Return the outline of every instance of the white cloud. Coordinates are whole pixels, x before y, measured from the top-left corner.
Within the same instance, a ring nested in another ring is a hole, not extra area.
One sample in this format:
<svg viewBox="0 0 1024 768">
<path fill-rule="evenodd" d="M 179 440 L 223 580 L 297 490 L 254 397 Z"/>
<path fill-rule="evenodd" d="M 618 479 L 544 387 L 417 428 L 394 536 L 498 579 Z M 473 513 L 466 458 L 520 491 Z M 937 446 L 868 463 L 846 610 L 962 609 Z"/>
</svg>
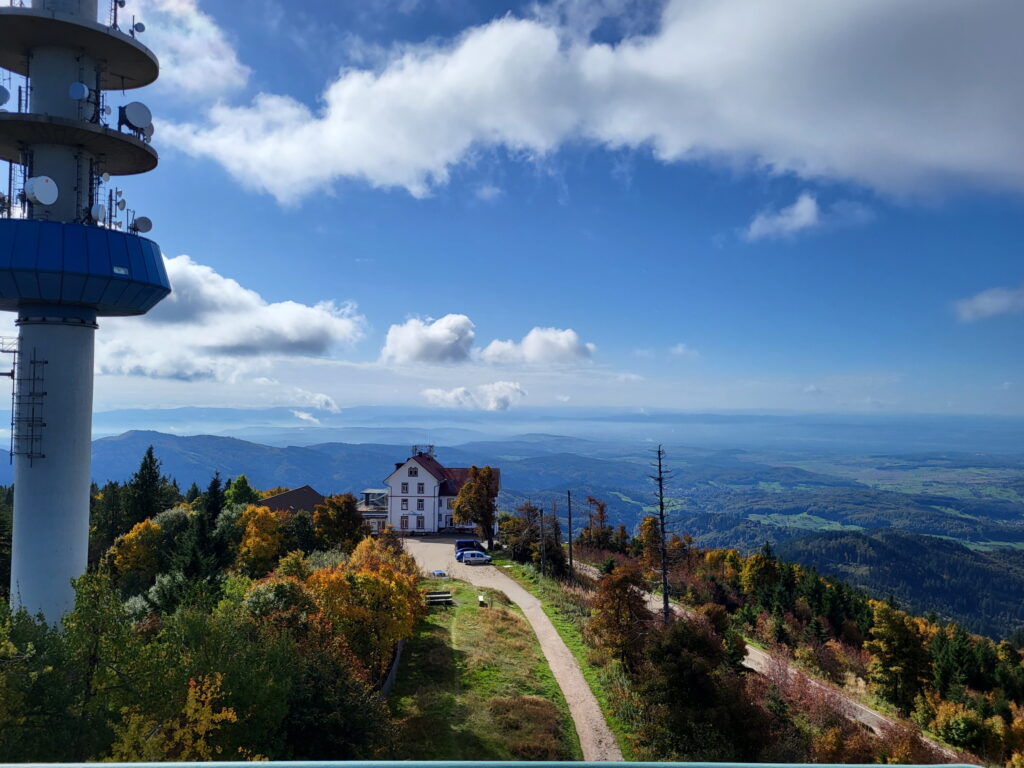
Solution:
<svg viewBox="0 0 1024 768">
<path fill-rule="evenodd" d="M 510 340 L 493 340 L 481 353 L 482 360 L 493 363 L 562 364 L 590 360 L 597 347 L 592 343 L 583 343 L 575 330 L 535 327 L 518 342 Z"/>
<path fill-rule="evenodd" d="M 245 185 L 291 203 L 342 178 L 361 179 L 376 187 L 402 187 L 419 196 L 448 181 L 451 169 L 481 147 L 501 147 L 525 157 L 539 157 L 577 140 L 611 148 L 644 148 L 662 162 L 717 161 L 812 179 L 846 180 L 889 194 L 927 194 L 952 182 L 996 189 L 1024 190 L 1024 161 L 1019 126 L 1024 120 L 1024 101 L 1005 97 L 1017 91 L 1016 75 L 1024 66 L 1018 31 L 1024 27 L 1024 4 L 1011 0 L 974 3 L 874 0 L 670 0 L 657 23 L 630 30 L 617 45 L 595 42 L 585 33 L 594 20 L 563 12 L 520 19 L 506 16 L 466 31 L 454 40 L 396 47 L 388 61 L 375 69 L 344 68 L 313 107 L 286 95 L 261 93 L 243 107 L 218 103 L 196 124 L 162 126 L 163 138 L 189 153 L 214 159 Z M 174 0 L 174 5 L 194 10 L 193 2 Z M 604 3 L 605 10 L 630 4 Z"/>
<path fill-rule="evenodd" d="M 815 197 L 804 191 L 793 204 L 778 211 L 763 211 L 757 214 L 748 227 L 744 236 L 749 241 L 790 236 L 800 231 L 819 225 L 819 207 Z"/>
<path fill-rule="evenodd" d="M 833 203 L 826 208 L 820 205 L 814 195 L 803 191 L 794 203 L 777 211 L 769 210 L 762 211 L 757 214 L 742 234 L 744 239 L 750 242 L 765 239 L 790 237 L 802 231 L 824 227 L 836 227 L 858 225 L 871 220 L 874 216 L 873 212 L 863 204 L 849 200 L 840 200 Z"/>
<path fill-rule="evenodd" d="M 465 314 L 448 314 L 438 320 L 411 318 L 403 324 L 390 325 L 381 354 L 381 361 L 400 364 L 417 363 L 439 363 L 460 362 L 468 359 L 475 336 L 474 325 Z"/>
<path fill-rule="evenodd" d="M 318 426 L 321 424 L 320 420 L 308 412 L 293 409 L 291 412 L 295 417 L 307 423 Z"/>
<path fill-rule="evenodd" d="M 955 305 L 956 313 L 963 322 L 971 322 L 996 316 L 1003 315 L 1024 313 L 1024 284 L 1016 288 L 997 287 L 983 291 L 971 297 L 957 301 Z"/>
<path fill-rule="evenodd" d="M 200 10 L 197 0 L 133 0 L 131 6 L 120 12 L 123 20 L 132 13 L 146 23 L 146 32 L 138 38 L 158 55 L 161 69 L 158 87 L 189 97 L 218 97 L 242 88 L 247 84 L 251 70 L 239 61 L 233 45 L 212 17 Z M 128 23 L 119 25 L 126 29 Z"/>
<path fill-rule="evenodd" d="M 184 255 L 164 260 L 174 291 L 146 316 L 135 318 L 111 318 L 102 320 L 103 332 L 97 335 L 97 370 L 101 373 L 187 380 L 205 379 L 231 381 L 244 374 L 255 375 L 270 358 L 320 356 L 361 339 L 365 322 L 353 304 L 337 304 L 328 300 L 311 306 L 291 301 L 269 303 L 257 293 Z M 313 405 L 316 400 L 315 392 L 307 404 Z"/>
<path fill-rule="evenodd" d="M 492 411 L 505 411 L 526 396 L 526 391 L 518 382 L 498 381 L 492 383 L 479 385 L 473 388 L 459 387 L 448 390 L 437 388 L 426 389 L 422 393 L 429 403 L 437 407 Z"/>
<path fill-rule="evenodd" d="M 700 357 L 700 353 L 695 349 L 684 343 L 680 342 L 672 346 L 669 351 L 672 356 L 694 358 Z"/>
</svg>

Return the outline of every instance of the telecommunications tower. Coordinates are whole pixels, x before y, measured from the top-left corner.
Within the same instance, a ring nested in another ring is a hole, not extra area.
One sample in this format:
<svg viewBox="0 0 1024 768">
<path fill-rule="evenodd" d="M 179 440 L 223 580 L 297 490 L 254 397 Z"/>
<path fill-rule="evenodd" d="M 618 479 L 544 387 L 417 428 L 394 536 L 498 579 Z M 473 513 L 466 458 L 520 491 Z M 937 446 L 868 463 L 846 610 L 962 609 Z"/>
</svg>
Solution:
<svg viewBox="0 0 1024 768">
<path fill-rule="evenodd" d="M 117 108 L 116 125 L 111 128 L 105 92 L 140 88 L 156 80 L 159 64 L 151 51 L 134 38 L 146 28 L 139 22 L 120 31 L 116 15 L 126 0 L 111 0 L 108 23 L 97 22 L 98 0 L 33 0 L 0 11 L 0 83 L 0 155 L 8 164 L 7 194 L 0 193 L 0 310 L 17 312 L 18 344 L 0 350 L 14 352 L 11 445 L 15 481 L 11 602 L 54 623 L 74 605 L 71 581 L 86 570 L 90 503 L 94 339 L 98 317 L 142 315 L 171 292 L 158 245 L 138 234 L 150 231 L 151 222 L 127 209 L 122 193 L 108 186 L 111 176 L 141 174 L 157 166 L 157 154 L 151 147 L 152 119 L 148 109 L 137 101 Z"/>
</svg>

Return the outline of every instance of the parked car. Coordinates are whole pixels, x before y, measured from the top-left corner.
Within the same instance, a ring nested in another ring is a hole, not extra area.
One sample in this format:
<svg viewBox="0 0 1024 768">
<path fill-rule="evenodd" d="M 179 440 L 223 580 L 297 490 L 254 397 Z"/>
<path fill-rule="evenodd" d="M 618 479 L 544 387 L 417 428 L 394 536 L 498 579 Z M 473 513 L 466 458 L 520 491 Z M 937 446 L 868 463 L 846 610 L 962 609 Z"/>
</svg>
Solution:
<svg viewBox="0 0 1024 768">
<path fill-rule="evenodd" d="M 462 556 L 460 561 L 467 565 L 475 565 L 488 564 L 492 562 L 491 556 L 476 550 L 464 550 L 458 554 Z"/>
<path fill-rule="evenodd" d="M 465 550 L 474 550 L 482 552 L 485 551 L 483 546 L 477 539 L 463 539 L 459 540 L 456 540 L 455 545 L 456 557 L 458 557 L 458 553 Z"/>
</svg>

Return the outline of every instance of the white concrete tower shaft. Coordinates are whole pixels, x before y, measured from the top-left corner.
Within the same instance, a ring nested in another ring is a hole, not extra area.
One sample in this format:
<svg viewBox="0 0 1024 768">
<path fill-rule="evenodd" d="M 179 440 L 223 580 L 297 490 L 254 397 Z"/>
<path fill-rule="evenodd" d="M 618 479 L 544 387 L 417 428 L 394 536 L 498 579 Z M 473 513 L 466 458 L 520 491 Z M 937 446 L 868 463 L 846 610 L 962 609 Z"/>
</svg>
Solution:
<svg viewBox="0 0 1024 768">
<path fill-rule="evenodd" d="M 14 528 L 11 576 L 12 604 L 53 619 L 61 616 L 74 607 L 71 581 L 86 572 L 91 478 L 91 420 L 92 414 L 95 317 L 55 317 L 45 314 L 53 308 L 41 308 L 22 312 L 19 317 L 19 352 L 16 371 Z"/>
</svg>

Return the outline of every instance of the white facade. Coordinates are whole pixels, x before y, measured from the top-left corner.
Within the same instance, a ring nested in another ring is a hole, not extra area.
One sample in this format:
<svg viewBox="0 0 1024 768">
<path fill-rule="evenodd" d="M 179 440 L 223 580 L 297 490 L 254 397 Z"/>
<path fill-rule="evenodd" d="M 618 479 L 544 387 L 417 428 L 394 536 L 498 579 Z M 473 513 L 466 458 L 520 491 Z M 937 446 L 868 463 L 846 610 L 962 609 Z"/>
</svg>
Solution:
<svg viewBox="0 0 1024 768">
<path fill-rule="evenodd" d="M 450 485 L 445 478 L 436 476 L 424 465 L 429 461 L 438 466 L 436 460 L 428 456 L 422 464 L 415 455 L 399 466 L 386 480 L 388 488 L 388 521 L 393 530 L 401 534 L 420 534 L 433 533 L 452 526 L 452 508 L 455 499 L 455 495 L 441 495 L 444 488 Z"/>
</svg>

